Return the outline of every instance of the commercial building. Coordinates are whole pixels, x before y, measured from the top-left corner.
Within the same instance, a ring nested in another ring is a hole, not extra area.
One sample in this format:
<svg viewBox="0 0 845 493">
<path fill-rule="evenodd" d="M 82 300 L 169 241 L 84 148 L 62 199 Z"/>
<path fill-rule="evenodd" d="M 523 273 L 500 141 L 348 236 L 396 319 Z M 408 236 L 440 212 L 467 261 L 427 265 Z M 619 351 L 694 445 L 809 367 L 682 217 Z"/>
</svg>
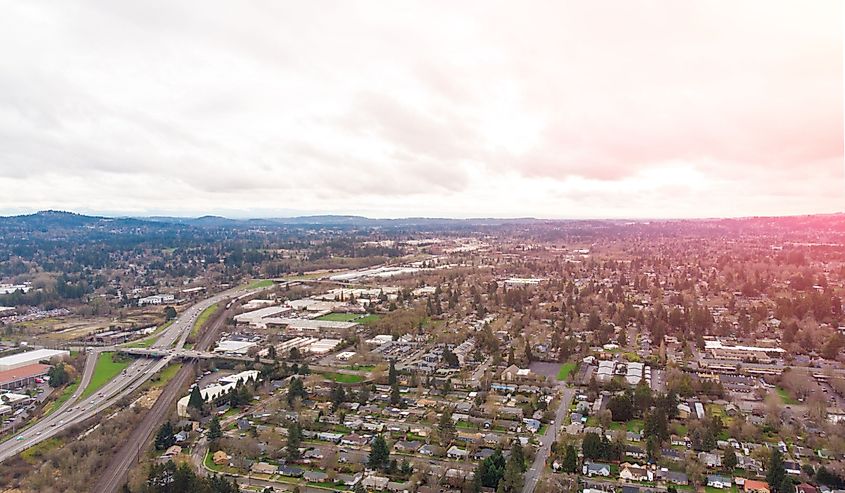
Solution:
<svg viewBox="0 0 845 493">
<path fill-rule="evenodd" d="M 229 354 L 246 355 L 250 348 L 256 346 L 256 342 L 235 340 L 221 340 L 214 349 L 214 352 Z"/>
<path fill-rule="evenodd" d="M 251 370 L 221 378 L 218 383 L 206 387 L 200 390 L 200 395 L 205 402 L 209 402 L 221 398 L 237 386 L 238 381 L 245 382 L 252 380 L 257 380 L 259 372 L 254 370 Z M 181 417 L 188 417 L 188 403 L 190 399 L 190 393 L 177 401 L 177 414 Z"/>
<path fill-rule="evenodd" d="M 172 303 L 176 300 L 173 294 L 158 294 L 157 295 L 147 296 L 138 300 L 138 306 L 153 305 L 159 305 L 163 304 Z"/>
<path fill-rule="evenodd" d="M 65 350 L 37 349 L 0 358 L 0 372 L 5 372 L 11 370 L 28 366 L 44 361 L 49 361 L 56 357 L 63 358 L 69 357 L 69 351 Z"/>
<path fill-rule="evenodd" d="M 0 371 L 0 389 L 8 390 L 35 384 L 37 378 L 42 377 L 47 374 L 51 367 L 47 365 L 37 363 L 4 371 Z"/>
</svg>

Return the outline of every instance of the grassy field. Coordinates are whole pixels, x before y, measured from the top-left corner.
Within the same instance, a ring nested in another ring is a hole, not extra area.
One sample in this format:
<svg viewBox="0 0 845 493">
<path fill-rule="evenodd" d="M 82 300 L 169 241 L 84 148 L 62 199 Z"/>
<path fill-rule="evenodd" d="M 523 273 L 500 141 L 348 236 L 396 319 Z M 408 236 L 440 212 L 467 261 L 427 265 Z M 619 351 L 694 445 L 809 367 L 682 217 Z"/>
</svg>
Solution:
<svg viewBox="0 0 845 493">
<path fill-rule="evenodd" d="M 159 374 L 155 376 L 150 379 L 151 387 L 155 388 L 164 387 L 178 372 L 183 365 L 177 363 L 175 364 L 171 364 L 169 365 L 159 372 Z"/>
<path fill-rule="evenodd" d="M 263 280 L 255 280 L 251 282 L 247 285 L 247 289 L 256 289 L 269 287 L 273 285 L 273 281 L 268 279 Z"/>
<path fill-rule="evenodd" d="M 636 432 L 642 430 L 644 426 L 643 420 L 639 419 L 634 419 L 624 423 L 615 422 L 611 423 L 610 428 L 612 430 L 620 430 L 624 429 L 625 431 Z"/>
<path fill-rule="evenodd" d="M 330 313 L 317 318 L 317 320 L 328 321 L 332 321 L 345 322 L 352 321 L 359 318 L 361 314 L 349 313 Z"/>
<path fill-rule="evenodd" d="M 375 314 L 370 314 L 362 317 L 356 320 L 357 323 L 365 325 L 369 325 L 374 323 L 378 321 L 380 318 L 380 316 Z"/>
<path fill-rule="evenodd" d="M 562 364 L 559 371 L 557 375 L 557 380 L 561 381 L 569 379 L 570 374 L 574 371 L 576 367 L 576 363 L 572 362 L 567 362 L 569 363 Z"/>
<path fill-rule="evenodd" d="M 199 334 L 200 329 L 205 325 L 212 315 L 214 315 L 219 310 L 219 306 L 220 305 L 216 304 L 209 307 L 202 311 L 195 322 L 191 332 L 191 337 L 195 339 Z"/>
<path fill-rule="evenodd" d="M 354 365 L 349 365 L 343 368 L 355 371 L 363 371 L 368 372 L 372 371 L 377 367 L 374 365 L 362 365 L 352 364 Z"/>
<path fill-rule="evenodd" d="M 99 355 L 92 378 L 90 382 L 81 395 L 81 399 L 84 399 L 95 393 L 107 383 L 129 366 L 131 361 L 127 359 L 115 359 L 116 354 L 111 352 L 106 352 Z"/>
<path fill-rule="evenodd" d="M 777 387 L 776 391 L 785 405 L 794 405 L 798 404 L 798 401 L 791 397 L 785 389 L 781 387 Z"/>
<path fill-rule="evenodd" d="M 57 399 L 51 403 L 49 408 L 45 410 L 44 417 L 50 414 L 56 410 L 70 398 L 77 389 L 79 385 L 78 380 L 66 386 L 61 392 Z"/>
<path fill-rule="evenodd" d="M 336 382 L 341 383 L 347 383 L 351 384 L 355 383 L 359 383 L 363 381 L 365 377 L 358 375 L 352 375 L 348 374 L 336 373 L 327 372 L 322 374 L 326 379 Z"/>
<path fill-rule="evenodd" d="M 63 442 L 57 438 L 50 438 L 39 443 L 20 453 L 20 457 L 28 463 L 34 463 L 39 459 L 47 452 L 63 445 Z"/>
</svg>

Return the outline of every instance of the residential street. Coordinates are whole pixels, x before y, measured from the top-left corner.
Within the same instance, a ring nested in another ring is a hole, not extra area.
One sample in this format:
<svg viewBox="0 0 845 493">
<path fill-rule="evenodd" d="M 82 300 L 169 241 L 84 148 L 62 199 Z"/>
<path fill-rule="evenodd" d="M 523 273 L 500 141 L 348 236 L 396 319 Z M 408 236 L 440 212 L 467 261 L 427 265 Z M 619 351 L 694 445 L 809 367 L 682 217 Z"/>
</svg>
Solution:
<svg viewBox="0 0 845 493">
<path fill-rule="evenodd" d="M 554 421 L 548 428 L 545 434 L 540 441 L 541 442 L 533 463 L 529 469 L 525 473 L 524 480 L 523 493 L 533 493 L 537 483 L 544 470 L 546 461 L 550 453 L 552 443 L 556 440 L 558 432 L 571 405 L 575 392 L 573 388 L 565 387 L 565 383 L 561 383 L 562 392 L 560 402 L 557 409 Z"/>
</svg>

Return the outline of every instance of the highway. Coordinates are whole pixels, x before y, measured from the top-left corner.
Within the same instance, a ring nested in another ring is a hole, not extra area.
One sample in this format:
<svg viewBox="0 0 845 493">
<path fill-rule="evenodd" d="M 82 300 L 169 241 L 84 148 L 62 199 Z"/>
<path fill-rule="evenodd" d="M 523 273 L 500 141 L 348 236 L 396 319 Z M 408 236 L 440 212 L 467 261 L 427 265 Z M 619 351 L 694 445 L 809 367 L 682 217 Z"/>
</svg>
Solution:
<svg viewBox="0 0 845 493">
<path fill-rule="evenodd" d="M 86 421 L 130 394 L 170 363 L 172 356 L 168 355 L 161 359 L 140 359 L 131 363 L 127 369 L 99 389 L 96 394 L 87 397 L 83 402 L 79 399 L 91 380 L 95 369 L 97 357 L 100 353 L 112 348 L 92 348 L 88 353 L 80 385 L 73 395 L 55 411 L 19 434 L 0 444 L 0 463 L 37 444 L 62 432 L 72 426 Z M 180 314 L 170 326 L 162 331 L 152 348 L 156 349 L 181 351 L 199 314 L 208 307 L 226 299 L 248 293 L 245 288 L 236 288 L 208 298 L 193 305 Z"/>
</svg>

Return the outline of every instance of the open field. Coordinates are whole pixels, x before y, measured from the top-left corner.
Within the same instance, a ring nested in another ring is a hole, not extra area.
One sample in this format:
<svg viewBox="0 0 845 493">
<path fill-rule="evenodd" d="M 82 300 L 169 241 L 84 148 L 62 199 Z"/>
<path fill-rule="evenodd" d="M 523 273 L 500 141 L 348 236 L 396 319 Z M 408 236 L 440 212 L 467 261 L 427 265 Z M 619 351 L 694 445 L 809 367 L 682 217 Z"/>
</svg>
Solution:
<svg viewBox="0 0 845 493">
<path fill-rule="evenodd" d="M 573 362 L 567 362 L 569 363 L 562 364 L 559 371 L 558 370 L 557 379 L 559 381 L 563 381 L 568 379 L 570 375 L 575 369 L 577 365 Z"/>
<path fill-rule="evenodd" d="M 251 282 L 247 285 L 247 289 L 256 289 L 269 287 L 273 285 L 273 281 L 268 279 L 261 280 L 255 280 Z"/>
<path fill-rule="evenodd" d="M 193 326 L 190 336 L 195 339 L 199 334 L 200 329 L 205 325 L 212 315 L 214 315 L 219 310 L 219 305 L 215 304 L 210 306 L 201 312 Z"/>
<path fill-rule="evenodd" d="M 91 381 L 81 395 L 81 399 L 84 399 L 95 393 L 112 379 L 129 366 L 132 360 L 115 359 L 116 353 L 110 352 L 106 352 L 99 355 Z"/>
<path fill-rule="evenodd" d="M 356 383 L 361 383 L 365 378 L 359 375 L 355 375 L 336 373 L 327 373 L 329 372 L 321 374 L 327 379 L 335 382 L 342 383 L 347 383 L 351 384 Z"/>
<path fill-rule="evenodd" d="M 788 392 L 787 390 L 781 387 L 777 387 L 776 391 L 784 405 L 795 405 L 799 402 L 793 398 Z"/>
</svg>

